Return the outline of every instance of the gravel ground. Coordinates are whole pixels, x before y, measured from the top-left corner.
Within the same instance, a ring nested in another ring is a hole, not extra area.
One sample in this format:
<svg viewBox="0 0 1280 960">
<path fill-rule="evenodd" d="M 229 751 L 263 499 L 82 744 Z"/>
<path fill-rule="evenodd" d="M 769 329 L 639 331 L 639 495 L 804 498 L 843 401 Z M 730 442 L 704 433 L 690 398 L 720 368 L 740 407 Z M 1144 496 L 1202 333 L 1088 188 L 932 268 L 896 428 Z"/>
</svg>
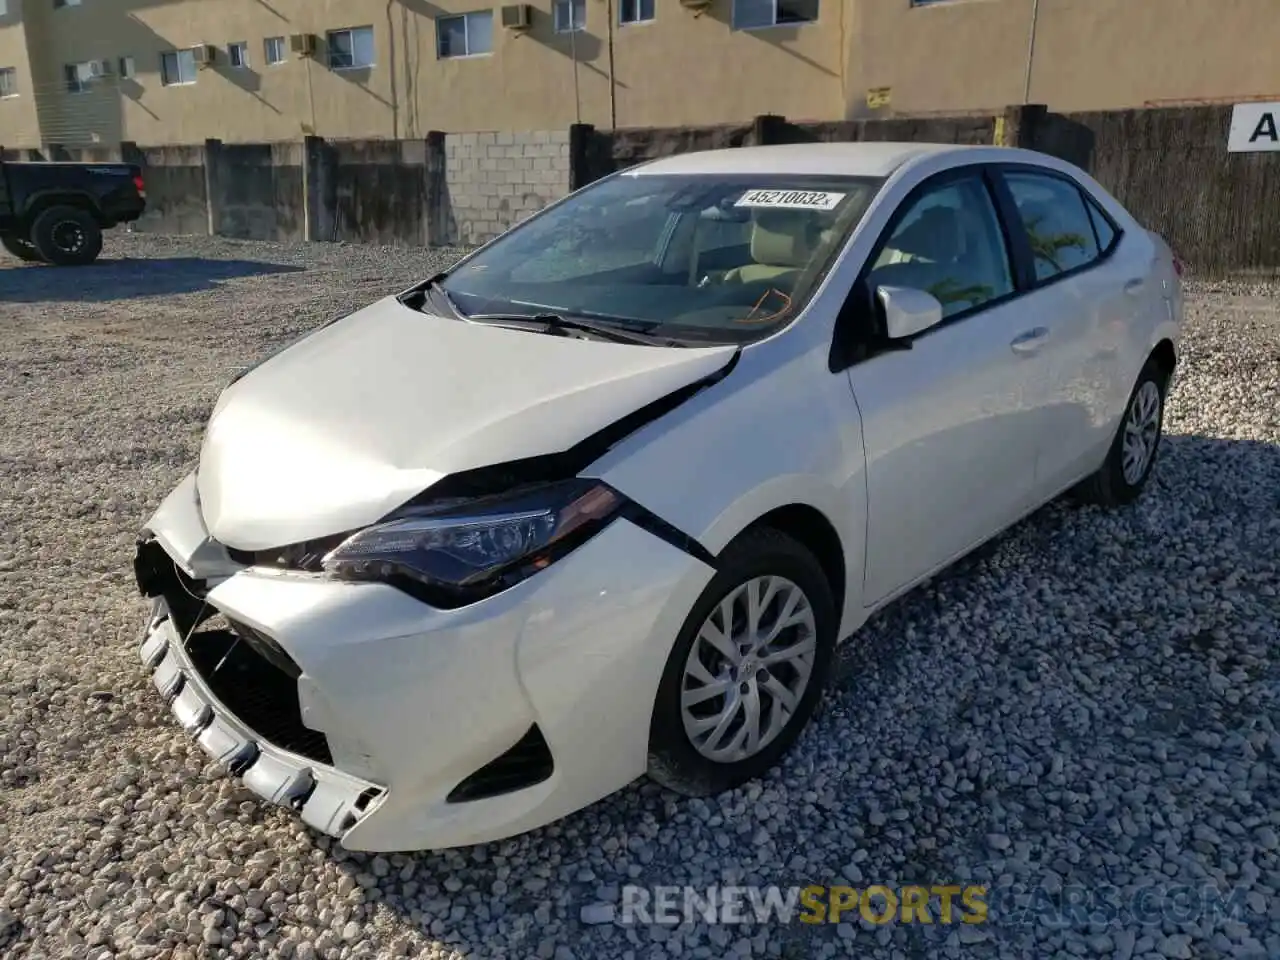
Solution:
<svg viewBox="0 0 1280 960">
<path fill-rule="evenodd" d="M 1139 505 L 1115 514 L 1053 505 L 871 623 L 845 661 L 845 680 L 776 777 L 709 802 L 680 801 L 641 783 L 556 825 L 507 842 L 437 854 L 373 857 L 346 853 L 222 775 L 179 730 L 146 681 L 134 651 L 143 613 L 129 574 L 133 534 L 193 461 L 203 422 L 218 390 L 235 369 L 307 328 L 446 265 L 453 252 L 337 245 L 293 246 L 111 234 L 105 260 L 82 271 L 0 264 L 0 955 L 23 958 L 464 956 L 525 958 L 780 957 L 1280 957 L 1280 304 L 1275 287 L 1193 284 L 1184 357 L 1154 484 Z M 1122 896 L 1149 884 L 1212 884 L 1241 898 L 1238 919 L 1215 923 L 1187 913 L 1159 922 L 1018 922 L 1017 901 L 994 900 L 991 924 L 979 927 L 846 924 L 640 927 L 603 922 L 624 884 L 962 883 L 972 879 L 1014 889 L 1107 885 Z"/>
</svg>

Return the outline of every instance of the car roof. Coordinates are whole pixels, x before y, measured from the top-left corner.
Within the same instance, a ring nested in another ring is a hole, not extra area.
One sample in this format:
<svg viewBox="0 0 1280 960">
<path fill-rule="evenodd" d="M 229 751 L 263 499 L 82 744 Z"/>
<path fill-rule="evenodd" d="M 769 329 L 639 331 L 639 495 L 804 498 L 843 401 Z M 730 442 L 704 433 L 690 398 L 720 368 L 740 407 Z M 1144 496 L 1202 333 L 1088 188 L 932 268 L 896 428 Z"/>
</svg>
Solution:
<svg viewBox="0 0 1280 960">
<path fill-rule="evenodd" d="M 869 142 L 811 143 L 731 148 L 685 153 L 657 159 L 629 169 L 627 173 L 637 175 L 680 174 L 804 174 L 887 177 L 908 161 L 927 154 L 962 153 L 976 147 L 954 144 L 876 141 Z"/>
</svg>

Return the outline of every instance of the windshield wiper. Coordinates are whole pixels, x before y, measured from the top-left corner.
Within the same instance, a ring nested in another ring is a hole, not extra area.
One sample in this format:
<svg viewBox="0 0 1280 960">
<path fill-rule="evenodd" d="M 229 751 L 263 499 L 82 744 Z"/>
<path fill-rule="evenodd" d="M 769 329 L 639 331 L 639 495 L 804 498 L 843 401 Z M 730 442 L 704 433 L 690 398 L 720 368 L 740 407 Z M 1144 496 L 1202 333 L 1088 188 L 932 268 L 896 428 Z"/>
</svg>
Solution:
<svg viewBox="0 0 1280 960">
<path fill-rule="evenodd" d="M 502 324 L 528 324 L 532 328 L 540 328 L 545 331 L 576 331 L 590 333 L 619 342 L 649 345 L 682 345 L 679 341 L 649 335 L 635 325 L 625 325 L 614 322 L 600 322 L 578 317 L 567 317 L 556 313 L 542 312 L 531 314 L 509 313 L 483 313 L 464 315 L 465 319 L 476 322 Z"/>
</svg>

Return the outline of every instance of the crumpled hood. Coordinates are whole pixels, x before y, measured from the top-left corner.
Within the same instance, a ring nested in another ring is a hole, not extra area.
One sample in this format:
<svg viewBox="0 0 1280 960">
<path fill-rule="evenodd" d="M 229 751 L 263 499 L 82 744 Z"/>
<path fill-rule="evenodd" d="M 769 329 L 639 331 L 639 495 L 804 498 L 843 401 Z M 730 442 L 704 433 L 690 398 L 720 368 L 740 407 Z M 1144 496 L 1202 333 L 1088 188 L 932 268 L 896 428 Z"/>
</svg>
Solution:
<svg viewBox="0 0 1280 960">
<path fill-rule="evenodd" d="M 720 369 L 732 358 L 735 347 L 671 348 L 610 343 L 525 332 L 431 316 L 409 309 L 391 296 L 326 327 L 264 363 L 223 392 L 208 424 L 196 481 L 205 523 L 212 537 L 233 548 L 258 551 L 342 532 L 372 523 L 448 474 L 488 465 L 562 451 L 639 408 Z"/>
</svg>

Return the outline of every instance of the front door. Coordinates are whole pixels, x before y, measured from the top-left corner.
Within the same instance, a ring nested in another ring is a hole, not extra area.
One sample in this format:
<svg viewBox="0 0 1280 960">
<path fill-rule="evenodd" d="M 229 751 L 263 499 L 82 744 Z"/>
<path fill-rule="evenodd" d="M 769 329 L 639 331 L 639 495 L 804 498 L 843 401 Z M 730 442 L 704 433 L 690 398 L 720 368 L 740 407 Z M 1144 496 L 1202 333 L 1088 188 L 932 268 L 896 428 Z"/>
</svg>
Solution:
<svg viewBox="0 0 1280 960">
<path fill-rule="evenodd" d="M 987 181 L 979 171 L 923 187 L 905 201 L 887 238 L 873 254 L 864 289 L 874 292 L 878 285 L 906 286 L 927 291 L 943 303 L 944 322 L 915 337 L 909 349 L 882 352 L 849 368 L 848 377 L 862 416 L 868 480 L 868 515 L 864 599 L 869 606 L 895 595 L 1020 518 L 1031 506 L 1045 370 L 1043 353 L 1044 333 L 1027 309 L 1027 298 L 1016 296 L 1011 258 Z"/>
</svg>

